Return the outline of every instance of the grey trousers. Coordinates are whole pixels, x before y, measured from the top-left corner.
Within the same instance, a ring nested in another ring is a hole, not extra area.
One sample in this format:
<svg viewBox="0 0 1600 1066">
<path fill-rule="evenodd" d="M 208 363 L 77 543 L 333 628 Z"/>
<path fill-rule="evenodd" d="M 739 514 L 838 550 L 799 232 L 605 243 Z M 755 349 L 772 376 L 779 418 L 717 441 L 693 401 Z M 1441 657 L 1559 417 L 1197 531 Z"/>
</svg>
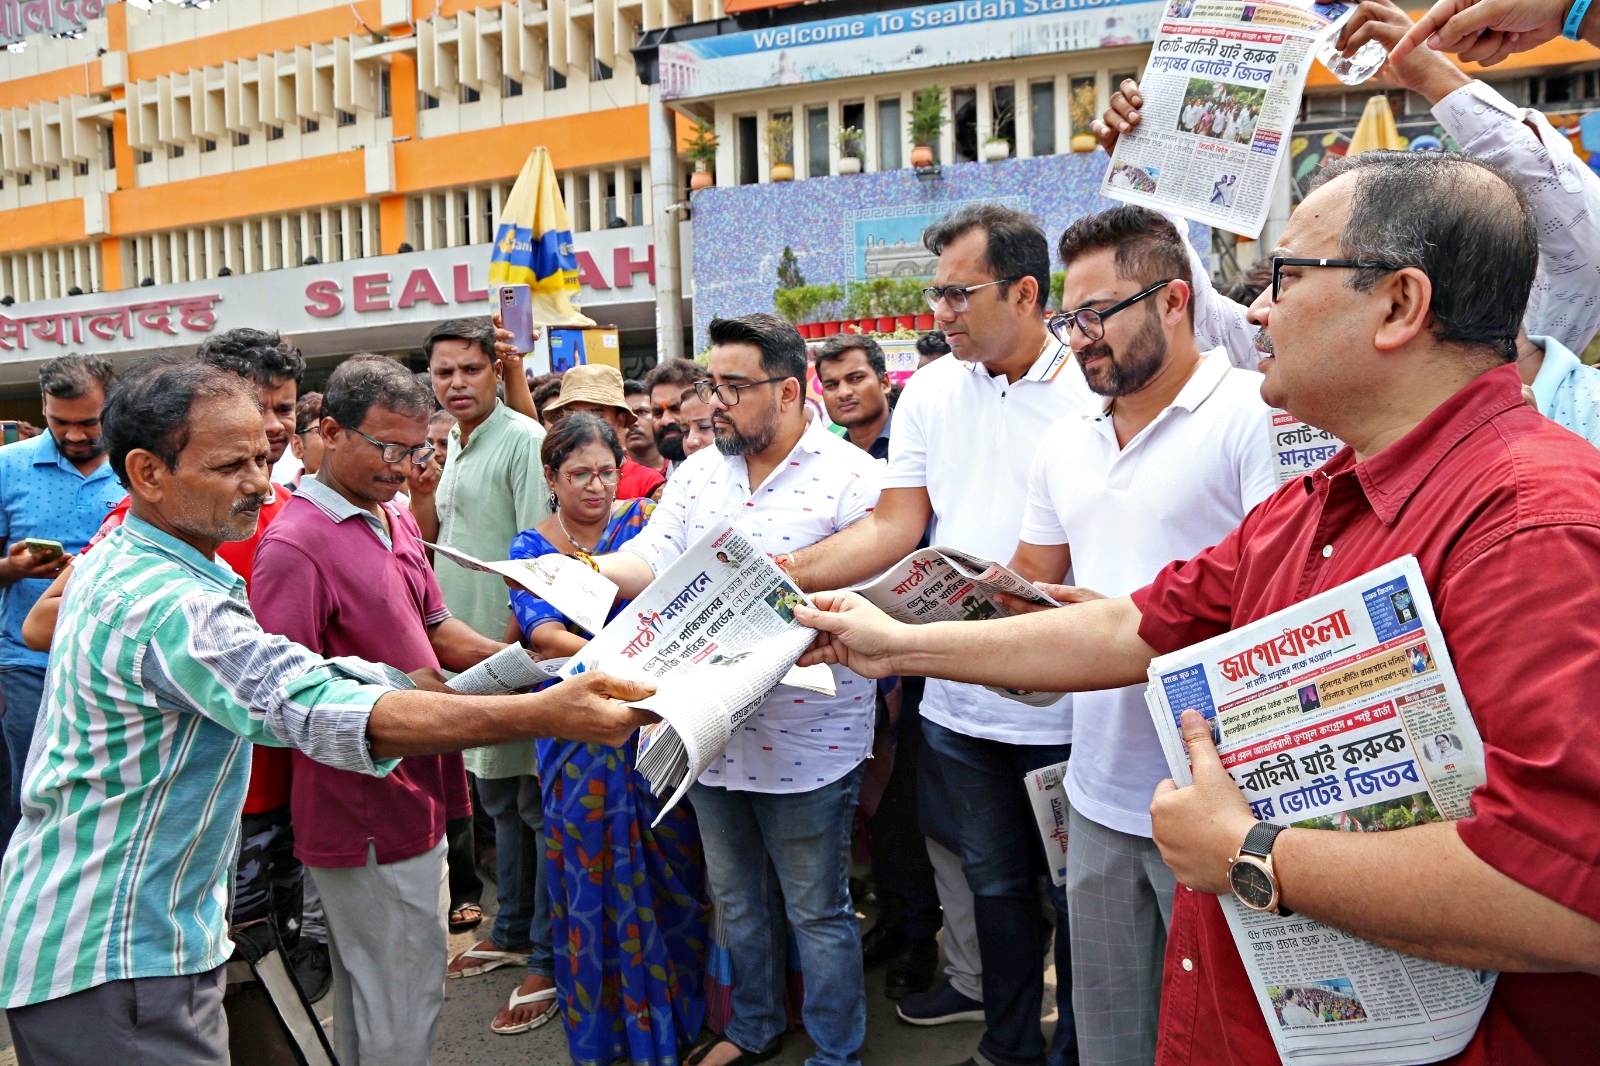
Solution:
<svg viewBox="0 0 1600 1066">
<path fill-rule="evenodd" d="M 935 883 L 943 914 L 942 945 L 947 964 L 945 970 L 950 985 L 955 991 L 972 1000 L 982 1001 L 982 965 L 979 952 L 973 895 L 962 868 L 960 856 L 927 837 L 926 844 L 935 875 Z"/>
<path fill-rule="evenodd" d="M 333 999 L 333 1041 L 341 1066 L 428 1066 L 445 995 L 445 972 L 448 961 L 447 922 L 449 898 L 444 840 L 422 855 L 392 863 L 378 865 L 370 843 L 367 866 L 348 868 L 316 867 L 313 874 L 322 900 L 328 926 Z"/>
<path fill-rule="evenodd" d="M 106 1066 L 113 1063 L 154 1063 L 213 1066 L 229 1062 L 228 1031 L 223 1005 L 225 966 L 201 974 L 172 977 L 150 977 L 115 981 L 60 998 L 6 1011 L 19 1066 Z"/>
<path fill-rule="evenodd" d="M 1069 809 L 1066 889 L 1072 940 L 1073 1011 L 1076 1023 L 1080 1062 L 1086 1066 L 1145 1066 L 1154 1060 L 1166 935 L 1170 924 L 1175 879 L 1152 840 L 1111 830 Z"/>
</svg>

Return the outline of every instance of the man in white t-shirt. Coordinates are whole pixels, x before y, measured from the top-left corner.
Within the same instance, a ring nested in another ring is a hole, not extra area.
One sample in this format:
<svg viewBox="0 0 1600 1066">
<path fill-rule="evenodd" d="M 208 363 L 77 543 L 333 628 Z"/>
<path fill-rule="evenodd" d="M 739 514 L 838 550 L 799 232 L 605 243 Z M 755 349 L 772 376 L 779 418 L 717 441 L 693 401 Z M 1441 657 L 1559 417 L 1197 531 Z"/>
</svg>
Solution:
<svg viewBox="0 0 1600 1066">
<path fill-rule="evenodd" d="M 1111 597 L 1139 589 L 1173 558 L 1187 558 L 1219 541 L 1274 489 L 1270 410 L 1260 397 L 1261 375 L 1233 367 L 1222 349 L 1199 351 L 1191 318 L 1192 274 L 1184 239 L 1168 219 L 1143 207 L 1121 206 L 1076 221 L 1062 236 L 1058 250 L 1066 268 L 1063 307 L 1048 326 L 1071 350 L 1097 400 L 1051 426 L 1036 452 L 1029 478 L 1029 499 L 1013 567 L 1034 582 L 1062 583 L 1071 567 L 1078 584 Z M 1066 892 L 1071 922 L 1074 1006 L 1081 1063 L 1139 1065 L 1154 1060 L 1163 955 L 1175 881 L 1151 838 L 1150 798 L 1168 772 L 1140 685 L 1075 695 L 1074 750 L 1066 777 L 1070 821 Z"/>
</svg>

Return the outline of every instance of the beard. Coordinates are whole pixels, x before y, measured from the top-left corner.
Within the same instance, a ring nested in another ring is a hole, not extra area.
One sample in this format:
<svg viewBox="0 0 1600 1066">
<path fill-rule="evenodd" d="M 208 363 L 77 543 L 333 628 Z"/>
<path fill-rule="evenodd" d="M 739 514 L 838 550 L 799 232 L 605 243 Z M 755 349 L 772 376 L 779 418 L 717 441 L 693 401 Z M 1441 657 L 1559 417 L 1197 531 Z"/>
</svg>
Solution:
<svg viewBox="0 0 1600 1066">
<path fill-rule="evenodd" d="M 81 460 L 91 459 L 99 456 L 105 452 L 106 444 L 103 436 L 95 436 L 80 442 L 67 442 L 52 432 L 57 449 L 62 455 Z"/>
<path fill-rule="evenodd" d="M 767 450 L 775 440 L 779 430 L 778 406 L 774 400 L 764 414 L 760 422 L 748 432 L 741 432 L 732 423 L 713 420 L 714 443 L 720 453 L 729 456 L 744 456 L 757 455 Z"/>
<path fill-rule="evenodd" d="M 658 423 L 656 430 L 656 446 L 659 453 L 668 460 L 675 463 L 684 461 L 686 457 L 684 446 L 684 431 L 678 423 Z"/>
<path fill-rule="evenodd" d="M 1085 379 L 1091 390 L 1098 395 L 1112 398 L 1133 394 L 1144 388 L 1165 365 L 1168 355 L 1168 347 L 1156 317 L 1149 316 L 1140 330 L 1125 348 L 1125 356 L 1119 362 L 1110 346 L 1098 341 L 1077 354 L 1081 363 L 1103 355 L 1106 361 L 1092 373 L 1085 371 Z"/>
</svg>

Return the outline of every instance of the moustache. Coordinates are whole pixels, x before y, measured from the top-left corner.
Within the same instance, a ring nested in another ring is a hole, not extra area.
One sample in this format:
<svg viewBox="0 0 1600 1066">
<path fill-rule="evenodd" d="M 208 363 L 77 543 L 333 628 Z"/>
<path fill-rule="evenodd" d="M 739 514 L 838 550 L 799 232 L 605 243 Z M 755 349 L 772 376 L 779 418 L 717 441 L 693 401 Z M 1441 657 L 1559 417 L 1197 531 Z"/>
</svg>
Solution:
<svg viewBox="0 0 1600 1066">
<path fill-rule="evenodd" d="M 1110 347 L 1103 343 L 1096 343 L 1076 353 L 1080 363 L 1086 363 L 1095 358 L 1104 357 L 1111 358 L 1113 353 Z"/>
<path fill-rule="evenodd" d="M 1267 355 L 1275 355 L 1275 350 L 1271 336 L 1265 328 L 1257 329 L 1255 337 L 1255 346 L 1257 350 Z"/>
<path fill-rule="evenodd" d="M 230 516 L 238 516 L 250 511 L 259 511 L 272 498 L 268 495 L 262 494 L 257 494 L 237 501 L 230 508 Z"/>
</svg>

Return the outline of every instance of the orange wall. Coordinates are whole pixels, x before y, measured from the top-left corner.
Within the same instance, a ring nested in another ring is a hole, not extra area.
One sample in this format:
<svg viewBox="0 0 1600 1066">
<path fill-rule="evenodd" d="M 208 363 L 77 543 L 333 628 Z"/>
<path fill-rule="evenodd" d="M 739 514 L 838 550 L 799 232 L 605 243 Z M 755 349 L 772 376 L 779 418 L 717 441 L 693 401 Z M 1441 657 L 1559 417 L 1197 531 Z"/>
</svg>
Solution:
<svg viewBox="0 0 1600 1066">
<path fill-rule="evenodd" d="M 113 234 L 122 235 L 218 222 L 253 215 L 290 211 L 317 205 L 338 203 L 365 198 L 364 155 L 358 150 L 150 187 L 119 191 L 110 196 L 110 225 Z"/>
<path fill-rule="evenodd" d="M 83 202 L 80 197 L 14 209 L 4 214 L 5 225 L 0 226 L 0 253 L 51 245 L 80 242 L 85 239 Z M 49 234 L 48 240 L 38 239 L 42 234 Z"/>
<path fill-rule="evenodd" d="M 290 50 L 303 45 L 332 42 L 335 38 L 363 32 L 362 23 L 375 32 L 380 32 L 380 0 L 358 0 L 352 5 L 343 5 L 289 18 L 265 22 L 249 27 L 205 36 L 186 42 L 129 53 L 129 80 L 136 81 L 201 67 L 216 66 L 241 57 L 253 57 L 263 53 Z"/>
<path fill-rule="evenodd" d="M 517 176 L 531 148 L 542 144 L 548 148 L 555 168 L 565 169 L 590 167 L 647 156 L 649 143 L 647 106 L 635 106 L 411 141 L 395 145 L 396 184 L 400 190 L 409 192 L 502 180 Z"/>
</svg>

